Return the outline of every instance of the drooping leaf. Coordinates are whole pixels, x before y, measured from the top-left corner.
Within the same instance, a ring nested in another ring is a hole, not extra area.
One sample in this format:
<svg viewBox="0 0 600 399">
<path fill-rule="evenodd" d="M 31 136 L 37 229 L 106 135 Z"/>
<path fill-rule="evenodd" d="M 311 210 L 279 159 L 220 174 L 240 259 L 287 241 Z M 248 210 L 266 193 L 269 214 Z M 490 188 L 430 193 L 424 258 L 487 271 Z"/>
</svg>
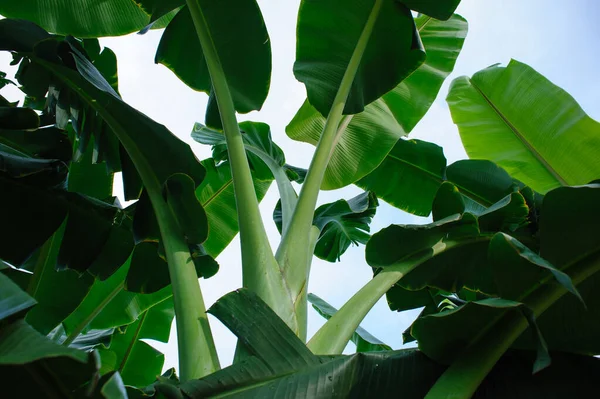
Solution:
<svg viewBox="0 0 600 399">
<path fill-rule="evenodd" d="M 569 94 L 553 84 L 529 66 L 513 60 L 507 67 L 493 66 L 478 72 L 470 78 L 466 77 L 457 78 L 452 85 L 447 99 L 454 121 L 458 126 L 468 157 L 492 160 L 505 169 L 514 177 L 542 193 L 561 186 L 585 184 L 600 177 L 600 167 L 595 150 L 600 144 L 600 124 L 589 117 Z"/>
<path fill-rule="evenodd" d="M 366 248 L 366 260 L 372 267 L 383 268 L 402 262 L 414 262 L 414 267 L 387 292 L 388 302 L 392 310 L 405 310 L 424 306 L 437 305 L 441 299 L 436 299 L 439 290 L 446 293 L 458 292 L 464 287 L 470 290 L 484 293 L 488 295 L 498 295 L 498 290 L 488 258 L 488 248 L 494 233 L 480 231 L 476 217 L 469 213 L 462 215 L 457 214 L 427 225 L 393 225 L 373 235 Z"/>
<path fill-rule="evenodd" d="M 222 68 L 226 76 L 228 86 L 231 93 L 236 111 L 244 113 L 260 109 L 266 98 L 269 89 L 271 70 L 271 50 L 269 37 L 259 8 L 255 0 L 236 0 L 225 2 L 214 2 L 206 0 L 198 0 L 209 34 L 214 45 Z M 156 55 L 155 61 L 164 65 L 170 69 L 185 83 L 193 89 L 211 94 L 213 89 L 204 54 L 199 41 L 189 9 L 186 5 L 177 14 L 167 27 L 161 39 Z"/>
<path fill-rule="evenodd" d="M 121 329 L 117 329 L 112 336 L 110 347 L 99 351 L 102 361 L 101 373 L 105 374 L 111 371 L 118 371 L 122 377 L 124 383 L 128 385 L 143 386 L 151 384 L 161 372 L 164 361 L 164 355 L 141 340 L 150 339 L 167 343 L 174 315 L 172 299 L 167 299 L 155 305 L 147 310 L 134 322 Z"/>
<path fill-rule="evenodd" d="M 19 229 L 4 230 L 1 234 L 0 256 L 14 265 L 20 265 L 57 230 L 67 217 L 65 231 L 61 244 L 57 262 L 59 268 L 70 268 L 81 272 L 89 270 L 96 274 L 104 276 L 113 272 L 125 261 L 132 249 L 133 242 L 128 222 L 127 212 L 115 206 L 79 194 L 66 192 L 62 187 L 67 176 L 67 170 L 65 164 L 57 160 L 44 160 L 0 154 L 4 161 L 4 170 L 0 172 L 0 183 L 2 194 L 2 219 L 10 226 L 20 226 Z M 110 256 L 101 256 L 105 249 L 109 250 Z M 113 235 L 118 236 L 120 240 L 109 240 Z"/>
<path fill-rule="evenodd" d="M 361 188 L 375 192 L 378 197 L 398 208 L 419 216 L 429 216 L 436 193 L 442 182 L 449 181 L 457 187 L 463 196 L 466 211 L 478 214 L 518 188 L 517 184 L 503 169 L 488 161 L 478 160 L 460 160 L 446 167 L 446 160 L 440 147 L 434 144 L 417 140 L 404 140 L 400 139 L 381 164 L 372 172 L 356 183 Z"/>
<path fill-rule="evenodd" d="M 446 176 L 447 180 L 453 183 L 463 194 L 467 211 L 476 214 L 480 214 L 506 196 L 515 191 L 518 185 L 503 169 L 491 162 L 483 160 L 460 160 L 448 166 L 446 170 Z"/>
<path fill-rule="evenodd" d="M 510 314 L 513 317 L 526 317 L 537 340 L 540 344 L 534 370 L 538 371 L 550 364 L 547 348 L 536 324 L 532 313 L 522 303 L 496 298 L 490 298 L 480 301 L 470 302 L 460 307 L 425 316 L 416 320 L 411 329 L 411 334 L 419 341 L 419 349 L 428 356 L 444 364 L 451 364 L 461 353 L 467 347 L 481 337 L 482 333 L 491 328 L 504 317 Z M 444 331 L 444 334 L 436 334 L 436 331 Z"/>
<path fill-rule="evenodd" d="M 246 121 L 239 124 L 247 154 L 248 160 L 256 178 L 262 180 L 271 180 L 279 174 L 287 180 L 285 173 L 285 156 L 281 148 L 273 142 L 269 126 L 263 123 Z M 213 145 L 213 158 L 217 161 L 223 161 L 228 159 L 226 143 L 224 134 L 207 127 L 201 124 L 196 123 L 191 135 L 194 140 L 202 144 Z"/>
<path fill-rule="evenodd" d="M 583 302 L 582 298 L 568 275 L 557 268 L 512 237 L 504 233 L 496 233 L 492 239 L 489 247 L 488 256 L 494 272 L 494 277 L 500 296 L 505 299 L 518 300 L 531 289 L 532 284 L 548 279 L 551 275 L 557 282 Z"/>
<path fill-rule="evenodd" d="M 597 204 L 600 199 L 600 186 L 595 184 L 579 187 L 566 187 L 552 190 L 544 197 L 540 217 L 540 255 L 560 270 L 570 275 L 572 267 L 581 264 L 600 264 L 600 242 L 597 231 L 600 220 L 600 211 Z M 600 332 L 600 323 L 598 323 L 600 312 L 600 299 L 596 292 L 597 285 L 600 280 L 600 275 L 597 271 L 576 287 L 585 305 L 574 295 L 566 293 L 547 310 L 538 317 L 538 324 L 551 350 L 555 350 L 575 353 L 600 354 L 600 346 L 596 338 Z M 515 343 L 516 347 L 522 348 L 531 347 L 531 339 L 524 335 Z"/>
<path fill-rule="evenodd" d="M 70 348 L 74 348 L 85 351 L 90 351 L 99 348 L 109 348 L 114 329 L 110 328 L 111 329 L 97 330 L 91 330 L 79 335 L 68 345 Z M 54 341 L 58 343 L 64 343 L 68 337 L 65 333 L 64 326 L 60 325 L 47 335 Z"/>
<path fill-rule="evenodd" d="M 351 340 L 356 346 L 356 352 L 363 352 L 386 351 L 391 350 L 391 347 L 385 344 L 361 327 L 358 327 Z M 308 294 L 308 300 L 319 314 L 328 320 L 337 312 L 337 309 L 332 306 L 316 295 L 314 294 Z"/>
<path fill-rule="evenodd" d="M 149 23 L 149 16 L 134 3 L 130 0 L 110 0 L 99 3 L 93 0 L 83 0 L 75 8 L 69 0 L 50 1 L 46 0 L 33 0 L 26 2 L 22 2 L 15 0 L 4 0 L 0 6 L 0 14 L 8 18 L 14 18 L 32 21 L 50 32 L 65 35 L 73 35 L 79 37 L 92 37 L 124 35 L 141 29 Z"/>
<path fill-rule="evenodd" d="M 436 252 L 434 246 L 442 241 L 449 241 L 462 239 L 471 240 L 479 236 L 479 230 L 476 219 L 472 215 L 466 214 L 462 216 L 457 214 L 444 219 L 425 225 L 392 225 L 374 234 L 367 244 L 366 251 L 367 263 L 373 267 L 387 267 L 421 253 L 426 252 L 435 255 L 442 253 L 447 249 L 445 246 Z"/>
<path fill-rule="evenodd" d="M 137 160 L 136 167 L 146 165 L 161 185 L 174 173 L 185 173 L 199 184 L 204 176 L 204 170 L 195 157 L 188 145 L 179 140 L 163 126 L 155 122 L 123 102 L 112 86 L 82 52 L 79 45 L 71 39 L 61 41 L 58 37 L 38 43 L 33 53 L 27 51 L 21 54 L 33 60 L 32 65 L 50 75 L 54 84 L 60 84 L 60 93 L 68 93 L 69 117 L 76 120 L 74 125 L 80 139 L 84 135 L 107 135 L 114 134 L 124 146 L 129 156 Z M 0 27 L 11 27 L 16 24 L 21 30 L 34 31 L 39 28 L 29 22 L 4 19 L 0 23 Z M 4 35 L 0 36 L 0 42 L 14 40 L 14 31 L 1 28 Z M 48 89 L 49 81 L 41 81 L 36 85 L 44 94 Z M 127 164 L 123 167 L 124 176 L 137 175 L 135 170 L 126 170 L 126 166 L 130 169 L 134 166 Z M 78 132 L 78 123 L 82 123 L 83 119 L 86 121 Z M 115 154 L 104 154 L 108 159 Z M 128 193 L 127 179 L 124 190 Z M 14 45 L 12 49 L 2 46 L 7 49 L 18 50 Z M 58 104 L 63 96 L 59 95 Z M 114 148 L 104 148 L 109 151 Z M 105 142 L 98 139 L 98 143 Z"/>
<path fill-rule="evenodd" d="M 529 208 L 524 197 L 518 192 L 513 192 L 494 204 L 478 215 L 479 224 L 481 231 L 514 231 L 526 224 L 529 213 Z"/>
<path fill-rule="evenodd" d="M 359 38 L 375 2 L 358 0 L 346 1 L 335 0 L 323 1 L 303 0 L 300 6 L 297 30 L 296 61 L 294 65 L 294 73 L 297 79 L 305 84 L 309 101 L 323 116 L 327 116 Z M 386 1 L 381 4 L 371 36 L 364 53 L 355 78 L 344 110 L 344 114 L 355 114 L 363 111 L 364 107 L 395 87 L 424 61 L 425 55 L 410 10 L 398 2 Z"/>
</svg>

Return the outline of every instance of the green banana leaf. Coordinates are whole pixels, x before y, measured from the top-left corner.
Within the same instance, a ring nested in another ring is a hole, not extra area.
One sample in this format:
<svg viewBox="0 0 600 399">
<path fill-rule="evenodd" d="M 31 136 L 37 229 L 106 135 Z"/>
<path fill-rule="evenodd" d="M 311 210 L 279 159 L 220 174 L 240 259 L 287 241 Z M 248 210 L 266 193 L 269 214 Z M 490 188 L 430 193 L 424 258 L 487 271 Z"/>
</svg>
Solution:
<svg viewBox="0 0 600 399">
<path fill-rule="evenodd" d="M 414 20 L 426 51 L 427 56 L 424 63 L 393 89 L 366 107 L 364 111 L 344 122 L 345 131 L 335 149 L 324 177 L 322 189 L 336 189 L 355 182 L 370 173 L 382 163 L 399 138 L 409 133 L 423 117 L 437 96 L 443 82 L 453 69 L 467 33 L 467 21 L 455 14 L 449 21 L 442 22 L 434 20 L 430 17 L 423 15 Z M 325 118 L 307 100 L 286 128 L 286 132 L 290 138 L 316 145 L 323 129 Z"/>
<path fill-rule="evenodd" d="M 309 101 L 323 116 L 327 116 L 364 26 L 376 2 L 358 0 L 344 1 L 339 0 L 317 1 L 303 0 L 300 5 L 297 30 L 296 60 L 294 66 L 294 74 L 299 81 L 305 84 Z M 396 86 L 424 61 L 425 55 L 410 10 L 401 4 L 386 0 L 380 6 L 371 37 L 365 50 L 344 109 L 344 114 L 354 114 L 362 112 L 366 106 Z"/>
<path fill-rule="evenodd" d="M 168 398 L 180 398 L 183 393 L 186 397 L 195 398 L 218 396 L 241 398 L 261 397 L 272 398 L 299 394 L 312 397 L 329 397 L 333 395 L 352 398 L 373 397 L 393 398 L 398 397 L 413 399 L 423 398 L 445 368 L 415 350 L 406 350 L 356 354 L 348 356 L 315 356 L 256 295 L 243 289 L 231 293 L 220 299 L 209 311 L 217 317 L 240 338 L 252 356 L 238 363 L 199 380 L 189 381 L 170 391 L 161 393 Z M 475 394 L 475 398 L 533 397 L 554 392 L 563 394 L 573 392 L 580 395 L 595 386 L 597 370 L 600 370 L 600 361 L 592 357 L 557 354 L 551 366 L 532 376 L 530 366 L 531 352 L 513 352 L 503 357 Z M 257 324 L 261 325 L 260 329 L 254 328 Z"/>
<path fill-rule="evenodd" d="M 243 113 L 261 109 L 269 91 L 271 71 L 271 49 L 269 37 L 258 5 L 255 0 L 232 0 L 225 2 L 215 2 L 207 0 L 198 0 L 212 41 L 216 49 L 219 60 L 227 79 L 227 83 L 232 96 L 236 111 Z M 166 28 L 157 50 L 155 61 L 164 65 L 173 71 L 185 84 L 194 89 L 211 95 L 207 112 L 206 124 L 220 128 L 220 121 L 212 88 L 212 84 L 203 50 L 197 37 L 193 20 L 188 7 L 184 6 Z"/>
<path fill-rule="evenodd" d="M 442 148 L 434 144 L 418 140 L 404 140 L 400 139 L 380 165 L 368 175 L 356 182 L 357 186 L 376 193 L 377 197 L 400 209 L 419 216 L 428 216 L 431 212 L 435 196 L 441 184 L 445 181 L 449 181 L 457 187 L 462 195 L 467 210 L 476 214 L 480 213 L 521 186 L 502 169 L 490 161 L 478 160 L 461 160 L 447 166 Z"/>
<path fill-rule="evenodd" d="M 146 343 L 141 339 L 149 339 L 167 343 L 174 315 L 172 299 L 169 298 L 155 305 L 147 310 L 134 322 L 115 331 L 110 342 L 110 347 L 98 350 L 102 361 L 101 373 L 105 374 L 111 371 L 118 371 L 126 385 L 139 386 L 145 386 L 151 384 L 162 371 L 164 360 L 164 355 Z"/>
<path fill-rule="evenodd" d="M 314 213 L 313 225 L 319 229 L 320 233 L 315 246 L 314 253 L 319 258 L 333 263 L 340 260 L 340 258 L 351 245 L 365 244 L 369 239 L 370 224 L 379 204 L 373 193 L 365 192 L 349 200 L 341 200 L 319 206 Z M 281 204 L 279 201 L 273 213 L 273 218 L 278 230 L 282 232 L 282 219 Z"/>
<path fill-rule="evenodd" d="M 542 193 L 561 186 L 586 184 L 600 177 L 600 166 L 596 150 L 600 145 L 600 123 L 591 119 L 568 93 L 556 86 L 532 68 L 513 59 L 507 67 L 493 66 L 476 73 L 471 78 L 461 77 L 456 79 L 451 86 L 447 99 L 453 119 L 457 125 L 466 151 L 471 158 L 491 160 L 508 171 L 510 175 Z"/>
</svg>

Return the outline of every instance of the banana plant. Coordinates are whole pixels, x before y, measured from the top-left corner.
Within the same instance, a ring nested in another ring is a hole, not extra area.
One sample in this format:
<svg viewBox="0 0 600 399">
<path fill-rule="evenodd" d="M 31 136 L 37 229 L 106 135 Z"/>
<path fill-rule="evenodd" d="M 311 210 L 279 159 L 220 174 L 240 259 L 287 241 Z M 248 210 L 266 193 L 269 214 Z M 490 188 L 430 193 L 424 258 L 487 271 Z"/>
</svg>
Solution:
<svg viewBox="0 0 600 399">
<path fill-rule="evenodd" d="M 599 127 L 570 96 L 527 66 L 514 60 L 506 67 L 495 66 L 453 82 L 447 100 L 470 159 L 448 165 L 442 149 L 434 144 L 406 138 L 430 107 L 455 64 L 467 34 L 467 21 L 455 13 L 460 0 L 302 0 L 299 8 L 294 76 L 306 86 L 307 99 L 285 130 L 290 138 L 316 146 L 308 170 L 288 165 L 267 123 L 237 121 L 237 114 L 260 110 L 269 92 L 272 62 L 269 35 L 256 0 L 107 0 L 102 5 L 86 0 L 76 10 L 68 0 L 3 1 L 0 10 L 0 50 L 12 53 L 16 81 L 25 96 L 22 106 L 0 98 L 0 213 L 7 224 L 0 241 L 0 368 L 4 377 L 22 381 L 31 372 L 37 377 L 24 396 L 133 398 L 274 397 L 284 396 L 329 397 L 385 396 L 392 392 L 411 398 L 488 398 L 582 394 L 595 385 L 599 304 L 593 291 L 600 267 L 597 236 L 600 165 L 593 153 L 600 145 Z M 212 157 L 200 162 L 186 145 L 164 127 L 125 103 L 120 95 L 115 55 L 95 38 L 164 28 L 155 58 L 192 89 L 209 95 L 203 123 L 193 125 L 193 140 L 212 147 Z M 343 254 L 352 245 L 363 245 L 374 276 L 338 310 L 307 290 L 313 255 L 330 262 L 344 261 Z M 369 311 L 385 295 L 391 310 L 424 309 L 403 336 L 419 348 L 395 351 L 359 326 Z M 218 273 L 217 257 L 239 231 L 243 286 L 206 310 L 198 280 Z M 370 225 L 381 199 L 404 211 L 434 219 L 426 225 L 392 225 L 372 234 Z M 239 338 L 234 364 L 222 369 L 206 312 L 215 316 Z M 277 248 L 271 247 L 258 204 L 274 180 L 281 197 L 272 216 L 282 236 Z M 175 316 L 180 367 L 160 376 L 164 358 L 143 339 L 166 341 Z M 364 193 L 317 207 L 319 192 L 356 184 Z M 308 301 L 327 321 L 313 337 L 307 337 Z M 125 199 L 136 201 L 124 209 L 111 194 L 117 171 L 122 175 Z M 356 342 L 357 354 L 342 355 L 349 341 Z M 66 289 L 59 299 L 52 292 L 56 286 Z M 14 83 L 1 74 L 0 87 Z"/>
</svg>

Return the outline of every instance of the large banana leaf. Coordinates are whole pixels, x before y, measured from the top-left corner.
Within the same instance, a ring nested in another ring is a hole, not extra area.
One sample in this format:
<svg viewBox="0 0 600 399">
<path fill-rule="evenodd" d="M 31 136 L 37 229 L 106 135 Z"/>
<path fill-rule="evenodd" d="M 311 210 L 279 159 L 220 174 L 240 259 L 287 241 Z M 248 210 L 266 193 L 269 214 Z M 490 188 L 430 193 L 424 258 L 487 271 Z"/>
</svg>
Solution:
<svg viewBox="0 0 600 399">
<path fill-rule="evenodd" d="M 294 73 L 297 79 L 305 84 L 309 101 L 323 116 L 327 116 L 364 26 L 375 5 L 375 1 L 353 0 L 347 1 L 337 0 L 319 1 L 303 0 L 300 6 L 297 29 L 296 61 L 294 65 Z M 383 1 L 378 12 L 377 19 L 357 72 L 344 110 L 344 114 L 355 114 L 363 111 L 364 107 L 392 89 L 423 62 L 425 55 L 409 9 L 403 5 L 392 1 Z"/>
<path fill-rule="evenodd" d="M 568 93 L 553 84 L 529 66 L 513 60 L 507 67 L 493 66 L 478 72 L 470 78 L 464 77 L 456 78 L 451 87 L 447 99 L 454 121 L 457 125 L 467 153 L 471 158 L 492 160 L 505 169 L 514 177 L 542 193 L 563 185 L 575 185 L 586 184 L 600 177 L 600 166 L 597 151 L 600 145 L 600 123 L 591 119 Z"/>
<path fill-rule="evenodd" d="M 48 31 L 64 35 L 72 35 L 80 37 L 93 37 L 122 35 L 137 31 L 145 27 L 150 21 L 150 16 L 140 8 L 131 0 L 111 0 L 99 2 L 94 0 L 80 0 L 75 4 L 69 0 L 33 0 L 25 2 L 14 0 L 3 0 L 0 6 L 0 14 L 9 18 L 15 18 L 28 20 L 41 26 Z"/>
<path fill-rule="evenodd" d="M 444 80 L 453 69 L 467 33 L 467 23 L 462 17 L 455 15 L 448 21 L 443 22 L 434 20 L 430 17 L 423 15 L 414 20 L 427 53 L 424 63 L 393 89 L 366 107 L 364 112 L 354 116 L 349 121 L 335 149 L 324 177 L 322 189 L 336 189 L 352 183 L 368 174 L 382 162 L 399 138 L 409 133 L 427 112 L 437 95 Z M 306 100 L 301 108 L 287 127 L 286 132 L 290 138 L 316 145 L 325 124 L 325 118 Z"/>
<path fill-rule="evenodd" d="M 234 0 L 224 1 L 196 0 L 201 8 L 209 34 L 218 54 L 219 60 L 227 79 L 227 83 L 232 96 L 236 111 L 243 113 L 261 109 L 269 90 L 271 70 L 271 49 L 269 37 L 258 5 L 255 0 Z M 205 92 L 213 97 L 211 78 L 209 74 L 204 53 L 195 33 L 195 27 L 188 7 L 184 6 L 167 27 L 161 39 L 156 55 L 155 62 L 163 64 L 173 71 L 181 80 L 193 89 Z M 211 99 L 207 113 L 212 113 L 207 119 L 207 124 L 220 126 L 214 98 Z"/>
</svg>

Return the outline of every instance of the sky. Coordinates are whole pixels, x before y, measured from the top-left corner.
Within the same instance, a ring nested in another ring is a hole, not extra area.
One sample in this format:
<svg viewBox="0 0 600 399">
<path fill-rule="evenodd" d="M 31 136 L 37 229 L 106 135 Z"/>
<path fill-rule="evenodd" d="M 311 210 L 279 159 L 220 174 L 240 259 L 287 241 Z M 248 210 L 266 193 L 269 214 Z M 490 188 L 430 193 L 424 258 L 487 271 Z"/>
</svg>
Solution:
<svg viewBox="0 0 600 399">
<path fill-rule="evenodd" d="M 600 62 L 600 2 L 596 0 L 462 0 L 457 12 L 469 21 L 469 33 L 453 73 L 446 81 L 431 109 L 409 137 L 430 141 L 442 146 L 449 163 L 466 158 L 456 126 L 452 122 L 445 100 L 449 84 L 457 76 L 470 75 L 495 63 L 507 64 L 511 58 L 524 62 L 570 93 L 593 119 L 600 120 L 600 80 L 597 76 Z M 168 128 L 181 139 L 189 143 L 199 159 L 210 157 L 210 147 L 193 142 L 189 136 L 194 123 L 203 121 L 207 98 L 204 93 L 194 92 L 182 83 L 164 66 L 154 64 L 154 56 L 162 31 L 151 31 L 143 36 L 134 34 L 122 37 L 101 39 L 101 44 L 111 48 L 118 56 L 120 92 L 124 100 Z M 270 35 L 273 55 L 273 70 L 270 94 L 261 111 L 238 116 L 239 121 L 251 120 L 270 124 L 274 141 L 285 151 L 287 163 L 305 168 L 309 165 L 314 147 L 290 140 L 285 134 L 285 127 L 306 98 L 304 86 L 295 79 L 292 72 L 295 53 L 295 29 L 299 0 L 258 0 Z M 316 294 L 338 308 L 373 276 L 364 259 L 364 247 L 352 247 L 341 257 L 341 262 L 333 264 L 314 258 L 308 291 Z M 241 286 L 241 264 L 238 237 L 231 244 L 217 259 L 221 268 L 217 275 L 200 283 L 207 307 L 223 295 Z M 402 347 L 402 334 L 419 312 L 391 313 L 383 297 L 361 324 L 374 335 L 395 349 Z M 381 202 L 370 229 L 373 233 L 391 224 L 414 224 L 427 223 L 429 219 L 412 216 Z M 211 325 L 222 364 L 226 365 L 231 362 L 235 345 L 235 337 L 211 315 Z M 271 218 L 272 211 L 278 199 L 277 188 L 273 185 L 260 206 L 272 248 L 277 248 L 279 235 Z M 151 343 L 165 353 L 165 369 L 177 366 L 176 339 L 173 328 L 169 344 Z M 319 203 L 328 203 L 341 198 L 350 199 L 361 191 L 352 185 L 344 189 L 320 193 Z M 309 308 L 309 337 L 325 322 Z M 6 71 L 9 59 L 6 54 L 0 52 L 0 70 Z M 9 99 L 17 94 L 3 92 Z M 354 350 L 350 343 L 347 351 Z"/>
</svg>

